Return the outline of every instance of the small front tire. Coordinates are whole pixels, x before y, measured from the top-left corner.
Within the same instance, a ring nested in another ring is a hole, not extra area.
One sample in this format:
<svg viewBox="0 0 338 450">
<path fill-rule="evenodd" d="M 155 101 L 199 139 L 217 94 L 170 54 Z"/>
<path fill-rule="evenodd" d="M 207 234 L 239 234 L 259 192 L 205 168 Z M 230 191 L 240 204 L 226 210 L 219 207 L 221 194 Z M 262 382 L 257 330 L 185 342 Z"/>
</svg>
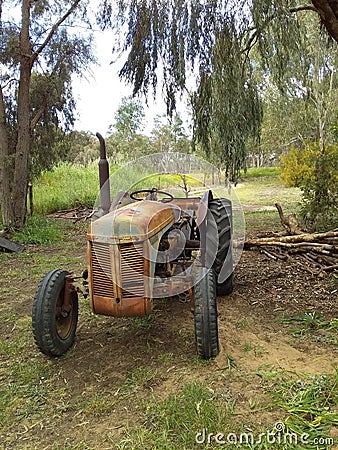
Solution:
<svg viewBox="0 0 338 450">
<path fill-rule="evenodd" d="M 72 292 L 70 298 L 70 304 L 71 308 L 68 313 L 61 308 L 64 302 L 65 278 L 70 273 L 63 270 L 54 270 L 47 273 L 40 282 L 35 295 L 32 310 L 32 326 L 34 339 L 41 352 L 48 356 L 60 356 L 67 352 L 74 342 L 78 318 L 78 296 L 76 292 Z"/>
<path fill-rule="evenodd" d="M 219 352 L 218 327 L 217 299 L 216 296 L 216 281 L 213 269 L 209 269 L 202 267 L 197 270 L 196 276 L 197 282 L 194 287 L 194 313 L 195 335 L 196 345 L 198 356 L 204 359 L 209 359 L 217 356 Z"/>
</svg>

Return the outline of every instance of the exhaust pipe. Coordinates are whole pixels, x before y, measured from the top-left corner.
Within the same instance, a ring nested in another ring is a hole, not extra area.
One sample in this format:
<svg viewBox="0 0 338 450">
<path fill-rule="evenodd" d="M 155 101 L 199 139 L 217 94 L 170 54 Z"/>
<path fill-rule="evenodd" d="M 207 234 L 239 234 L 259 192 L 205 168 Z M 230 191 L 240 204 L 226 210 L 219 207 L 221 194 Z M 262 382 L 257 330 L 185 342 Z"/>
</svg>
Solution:
<svg viewBox="0 0 338 450">
<path fill-rule="evenodd" d="M 96 133 L 96 137 L 97 137 L 100 143 L 100 152 L 99 169 L 100 191 L 100 205 L 105 215 L 109 210 L 111 201 L 110 196 L 109 170 L 109 165 L 106 156 L 106 148 L 104 139 L 100 133 Z"/>
</svg>

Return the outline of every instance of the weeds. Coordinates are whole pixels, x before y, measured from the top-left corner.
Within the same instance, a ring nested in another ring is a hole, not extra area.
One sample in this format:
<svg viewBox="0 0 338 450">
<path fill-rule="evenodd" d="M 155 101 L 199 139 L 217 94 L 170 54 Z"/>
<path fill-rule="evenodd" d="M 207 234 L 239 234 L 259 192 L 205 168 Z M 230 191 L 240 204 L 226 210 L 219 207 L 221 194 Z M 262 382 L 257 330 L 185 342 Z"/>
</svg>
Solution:
<svg viewBox="0 0 338 450">
<path fill-rule="evenodd" d="M 329 434 L 331 427 L 338 426 L 338 414 L 335 408 L 338 398 L 337 374 L 314 376 L 305 376 L 296 379 L 283 372 L 261 372 L 265 388 L 271 398 L 271 403 L 258 410 L 273 408 L 282 418 L 265 429 L 259 427 L 251 428 L 248 416 L 245 423 L 238 423 L 235 419 L 238 415 L 240 405 L 235 397 L 221 402 L 216 392 L 212 391 L 203 383 L 195 382 L 185 385 L 179 395 L 171 395 L 161 401 L 154 398 L 144 406 L 142 425 L 128 429 L 126 435 L 117 445 L 117 449 L 191 449 L 204 448 L 209 449 L 218 448 L 215 436 L 222 436 L 223 448 L 230 449 L 253 449 L 260 450 L 273 448 L 279 450 L 307 449 L 322 450 L 331 448 L 334 440 Z M 248 402 L 249 411 L 245 414 L 257 413 L 257 400 L 249 397 Z"/>
<path fill-rule="evenodd" d="M 303 335 L 306 333 L 312 332 L 317 330 L 338 331 L 338 318 L 332 318 L 328 321 L 322 319 L 322 314 L 315 311 L 305 312 L 298 316 L 297 317 L 285 318 L 282 319 L 282 323 L 289 325 L 300 325 L 301 327 L 296 329 L 290 330 L 289 333 L 293 335 Z"/>
<path fill-rule="evenodd" d="M 38 215 L 34 215 L 27 218 L 27 221 L 23 230 L 15 233 L 13 237 L 15 241 L 25 244 L 49 244 L 61 241 L 64 239 L 64 234 L 62 233 L 60 224 L 54 220 Z"/>
<path fill-rule="evenodd" d="M 272 377 L 273 384 L 271 387 L 270 394 L 275 402 L 275 406 L 281 407 L 286 411 L 287 415 L 283 423 L 285 427 L 281 430 L 283 434 L 287 432 L 295 433 L 300 443 L 299 436 L 306 438 L 307 444 L 306 449 L 330 449 L 333 443 L 333 438 L 330 438 L 329 432 L 332 426 L 338 426 L 338 413 L 336 409 L 338 398 L 338 373 L 336 369 L 335 374 L 312 376 L 303 376 L 297 379 L 291 378 L 282 373 Z M 295 446 L 295 441 L 285 446 L 286 449 L 303 448 L 299 445 Z"/>
<path fill-rule="evenodd" d="M 91 164 L 87 166 L 73 165 L 62 163 L 53 170 L 48 172 L 44 172 L 36 182 L 34 186 L 34 199 L 35 211 L 40 214 L 45 214 L 82 205 L 93 206 L 96 198 L 99 192 L 99 185 L 97 164 Z"/>
<path fill-rule="evenodd" d="M 179 395 L 172 395 L 163 401 L 159 401 L 154 398 L 144 406 L 144 425 L 128 432 L 126 437 L 121 440 L 117 445 L 117 449 L 156 449 L 189 449 L 194 446 L 195 438 L 195 434 L 204 428 L 216 430 L 223 428 L 227 414 L 224 408 L 219 408 L 219 402 L 213 398 L 213 394 L 204 386 L 200 383 L 196 382 L 192 382 L 184 387 Z"/>
</svg>

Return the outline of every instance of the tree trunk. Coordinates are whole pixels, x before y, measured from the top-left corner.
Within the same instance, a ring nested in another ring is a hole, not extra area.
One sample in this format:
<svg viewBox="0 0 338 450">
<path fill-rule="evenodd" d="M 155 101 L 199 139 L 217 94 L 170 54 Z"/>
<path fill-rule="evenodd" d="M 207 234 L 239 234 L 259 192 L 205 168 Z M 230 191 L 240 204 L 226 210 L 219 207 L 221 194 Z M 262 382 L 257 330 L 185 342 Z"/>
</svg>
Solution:
<svg viewBox="0 0 338 450">
<path fill-rule="evenodd" d="M 311 0 L 316 9 L 320 17 L 328 32 L 337 43 L 338 41 L 338 0 Z"/>
<path fill-rule="evenodd" d="M 9 148 L 4 100 L 2 91 L 0 88 L 0 198 L 3 228 L 11 227 L 14 223 L 14 212 L 12 207 L 10 185 L 11 170 L 10 163 Z"/>
<path fill-rule="evenodd" d="M 30 89 L 32 68 L 34 63 L 49 43 L 59 28 L 76 9 L 82 0 L 74 0 L 66 12 L 51 28 L 43 42 L 35 46 L 34 52 L 30 39 L 30 11 L 32 0 L 21 0 L 21 24 L 19 40 L 19 82 L 17 100 L 17 139 L 15 144 L 9 148 L 6 117 L 5 104 L 2 91 L 0 85 L 0 198 L 2 210 L 3 223 L 4 227 L 16 227 L 20 228 L 24 225 L 26 216 L 30 145 L 32 131 L 41 117 L 42 110 L 36 113 L 34 118 L 30 122 Z M 1 10 L 2 0 L 0 0 L 0 20 L 1 18 Z"/>
<path fill-rule="evenodd" d="M 30 10 L 30 0 L 22 0 L 22 25 L 20 35 L 20 77 L 18 93 L 18 132 L 15 159 L 15 164 L 14 181 L 12 193 L 12 199 L 14 212 L 15 226 L 19 228 L 23 226 L 26 216 L 28 177 L 28 161 L 30 146 L 30 97 L 29 99 L 32 63 L 32 48 L 29 36 Z"/>
</svg>

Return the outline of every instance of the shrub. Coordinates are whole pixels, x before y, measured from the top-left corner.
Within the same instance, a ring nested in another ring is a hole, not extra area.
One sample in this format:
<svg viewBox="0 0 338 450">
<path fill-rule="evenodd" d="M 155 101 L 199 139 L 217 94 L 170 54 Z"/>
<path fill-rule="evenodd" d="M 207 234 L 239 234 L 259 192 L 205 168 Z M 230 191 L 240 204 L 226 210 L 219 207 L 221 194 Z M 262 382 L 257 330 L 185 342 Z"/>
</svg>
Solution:
<svg viewBox="0 0 338 450">
<path fill-rule="evenodd" d="M 315 169 L 314 166 L 314 160 L 318 158 L 320 154 L 319 147 L 317 148 L 306 146 L 303 150 L 295 147 L 291 147 L 288 153 L 280 156 L 281 166 L 281 171 L 280 176 L 282 183 L 289 187 L 301 187 L 303 181 L 309 179 L 314 176 Z"/>
<path fill-rule="evenodd" d="M 338 227 L 338 145 L 325 144 L 322 149 L 318 143 L 307 143 L 304 149 L 291 148 L 288 154 L 281 157 L 282 168 L 281 169 L 281 179 L 286 185 L 300 187 L 302 191 L 303 202 L 301 210 L 301 214 L 307 226 L 317 230 L 323 230 Z"/>
</svg>

